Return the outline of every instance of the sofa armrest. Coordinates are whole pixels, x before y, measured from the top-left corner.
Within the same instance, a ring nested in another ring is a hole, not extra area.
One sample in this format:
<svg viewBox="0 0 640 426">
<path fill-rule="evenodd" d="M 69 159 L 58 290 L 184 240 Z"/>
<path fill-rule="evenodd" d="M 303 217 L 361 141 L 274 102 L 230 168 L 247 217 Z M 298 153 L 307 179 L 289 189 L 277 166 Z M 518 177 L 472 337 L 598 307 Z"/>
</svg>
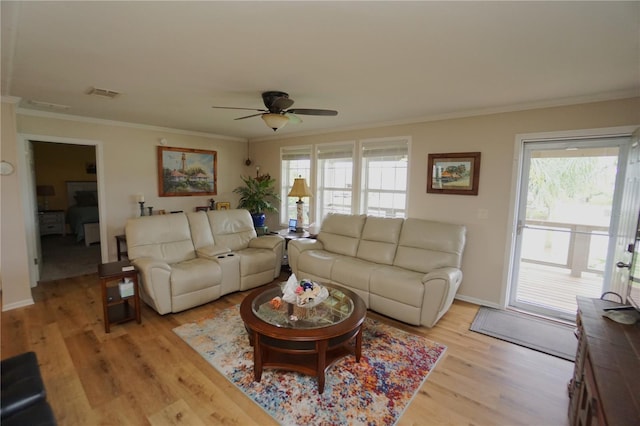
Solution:
<svg viewBox="0 0 640 426">
<path fill-rule="evenodd" d="M 307 250 L 320 250 L 324 248 L 324 245 L 319 240 L 307 238 L 300 238 L 289 241 L 288 248 L 290 250 L 293 248 L 301 253 Z"/>
<path fill-rule="evenodd" d="M 196 253 L 198 257 L 215 260 L 218 255 L 225 254 L 231 252 L 231 249 L 227 247 L 213 245 L 210 245 L 197 249 Z"/>
<path fill-rule="evenodd" d="M 248 246 L 252 248 L 261 248 L 268 249 L 272 250 L 284 242 L 284 238 L 278 235 L 266 235 L 251 239 Z"/>
<path fill-rule="evenodd" d="M 289 266 L 294 274 L 299 275 L 298 266 L 298 260 L 301 253 L 308 250 L 320 250 L 324 248 L 323 243 L 318 240 L 314 239 L 304 238 L 296 239 L 288 241 L 287 250 L 288 260 Z"/>
<path fill-rule="evenodd" d="M 455 268 L 448 267 L 437 269 L 428 273 L 423 276 L 422 281 L 425 287 L 421 320 L 421 324 L 427 327 L 431 327 L 447 312 L 451 305 L 462 280 L 462 270 Z"/>
<path fill-rule="evenodd" d="M 279 235 L 264 235 L 250 240 L 248 246 L 249 248 L 253 248 L 271 250 L 274 254 L 273 277 L 277 278 L 280 274 L 282 266 L 282 260 L 284 255 L 285 239 Z"/>
<path fill-rule="evenodd" d="M 171 312 L 171 288 L 170 280 L 172 268 L 169 264 L 161 260 L 147 257 L 143 257 L 134 260 L 131 262 L 137 269 L 141 277 L 141 281 L 140 285 L 142 298 L 156 310 L 160 314 L 165 314 Z"/>
</svg>

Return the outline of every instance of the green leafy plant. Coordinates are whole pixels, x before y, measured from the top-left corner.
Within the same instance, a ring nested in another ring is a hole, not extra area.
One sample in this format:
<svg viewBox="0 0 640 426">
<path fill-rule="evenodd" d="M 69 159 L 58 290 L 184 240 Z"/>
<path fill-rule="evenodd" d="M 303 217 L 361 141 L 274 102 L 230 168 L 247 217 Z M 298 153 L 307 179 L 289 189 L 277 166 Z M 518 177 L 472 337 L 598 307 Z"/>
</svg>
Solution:
<svg viewBox="0 0 640 426">
<path fill-rule="evenodd" d="M 254 178 L 250 176 L 246 177 L 240 176 L 245 185 L 235 188 L 233 192 L 239 194 L 240 198 L 238 208 L 247 209 L 253 215 L 258 215 L 267 212 L 277 212 L 276 203 L 280 201 L 280 197 L 275 188 L 275 179 L 272 179 L 268 174 Z"/>
</svg>

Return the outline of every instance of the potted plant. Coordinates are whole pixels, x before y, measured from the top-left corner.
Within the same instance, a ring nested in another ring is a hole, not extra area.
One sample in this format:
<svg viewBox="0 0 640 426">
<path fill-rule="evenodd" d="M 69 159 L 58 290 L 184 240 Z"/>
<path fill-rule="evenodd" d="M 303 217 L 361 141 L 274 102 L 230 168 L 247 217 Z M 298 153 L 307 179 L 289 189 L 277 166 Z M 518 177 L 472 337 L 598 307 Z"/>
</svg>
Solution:
<svg viewBox="0 0 640 426">
<path fill-rule="evenodd" d="M 275 187 L 275 179 L 272 179 L 269 174 L 254 177 L 249 176 L 247 177 L 240 176 L 245 185 L 236 188 L 232 191 L 239 194 L 240 198 L 238 208 L 247 209 L 251 214 L 256 228 L 264 226 L 265 218 L 265 212 L 278 212 L 275 203 L 281 201 Z"/>
</svg>

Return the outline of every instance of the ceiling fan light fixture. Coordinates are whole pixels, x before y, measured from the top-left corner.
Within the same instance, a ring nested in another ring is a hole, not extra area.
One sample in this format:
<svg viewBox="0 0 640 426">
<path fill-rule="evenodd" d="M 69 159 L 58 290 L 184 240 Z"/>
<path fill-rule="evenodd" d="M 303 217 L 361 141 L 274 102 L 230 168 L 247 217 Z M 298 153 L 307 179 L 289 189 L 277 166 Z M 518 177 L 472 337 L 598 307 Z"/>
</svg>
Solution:
<svg viewBox="0 0 640 426">
<path fill-rule="evenodd" d="M 272 113 L 266 113 L 261 116 L 267 126 L 275 131 L 285 126 L 289 122 L 289 118 L 284 115 L 280 114 Z"/>
</svg>

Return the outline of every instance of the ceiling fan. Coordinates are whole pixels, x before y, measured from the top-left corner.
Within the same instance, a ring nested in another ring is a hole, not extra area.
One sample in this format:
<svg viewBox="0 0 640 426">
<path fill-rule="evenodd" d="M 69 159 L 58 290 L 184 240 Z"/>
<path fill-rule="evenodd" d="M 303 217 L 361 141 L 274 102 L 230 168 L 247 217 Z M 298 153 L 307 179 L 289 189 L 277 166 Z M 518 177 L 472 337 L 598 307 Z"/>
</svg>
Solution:
<svg viewBox="0 0 640 426">
<path fill-rule="evenodd" d="M 266 109 L 214 106 L 211 108 L 245 110 L 258 111 L 259 113 L 237 118 L 234 120 L 240 120 L 260 115 L 267 125 L 275 131 L 285 126 L 288 122 L 297 123 L 303 121 L 295 115 L 297 114 L 302 115 L 331 116 L 335 116 L 339 113 L 335 110 L 319 109 L 289 108 L 294 104 L 294 100 L 289 98 L 287 93 L 279 91 L 267 91 L 262 93 L 262 98 Z"/>
</svg>

